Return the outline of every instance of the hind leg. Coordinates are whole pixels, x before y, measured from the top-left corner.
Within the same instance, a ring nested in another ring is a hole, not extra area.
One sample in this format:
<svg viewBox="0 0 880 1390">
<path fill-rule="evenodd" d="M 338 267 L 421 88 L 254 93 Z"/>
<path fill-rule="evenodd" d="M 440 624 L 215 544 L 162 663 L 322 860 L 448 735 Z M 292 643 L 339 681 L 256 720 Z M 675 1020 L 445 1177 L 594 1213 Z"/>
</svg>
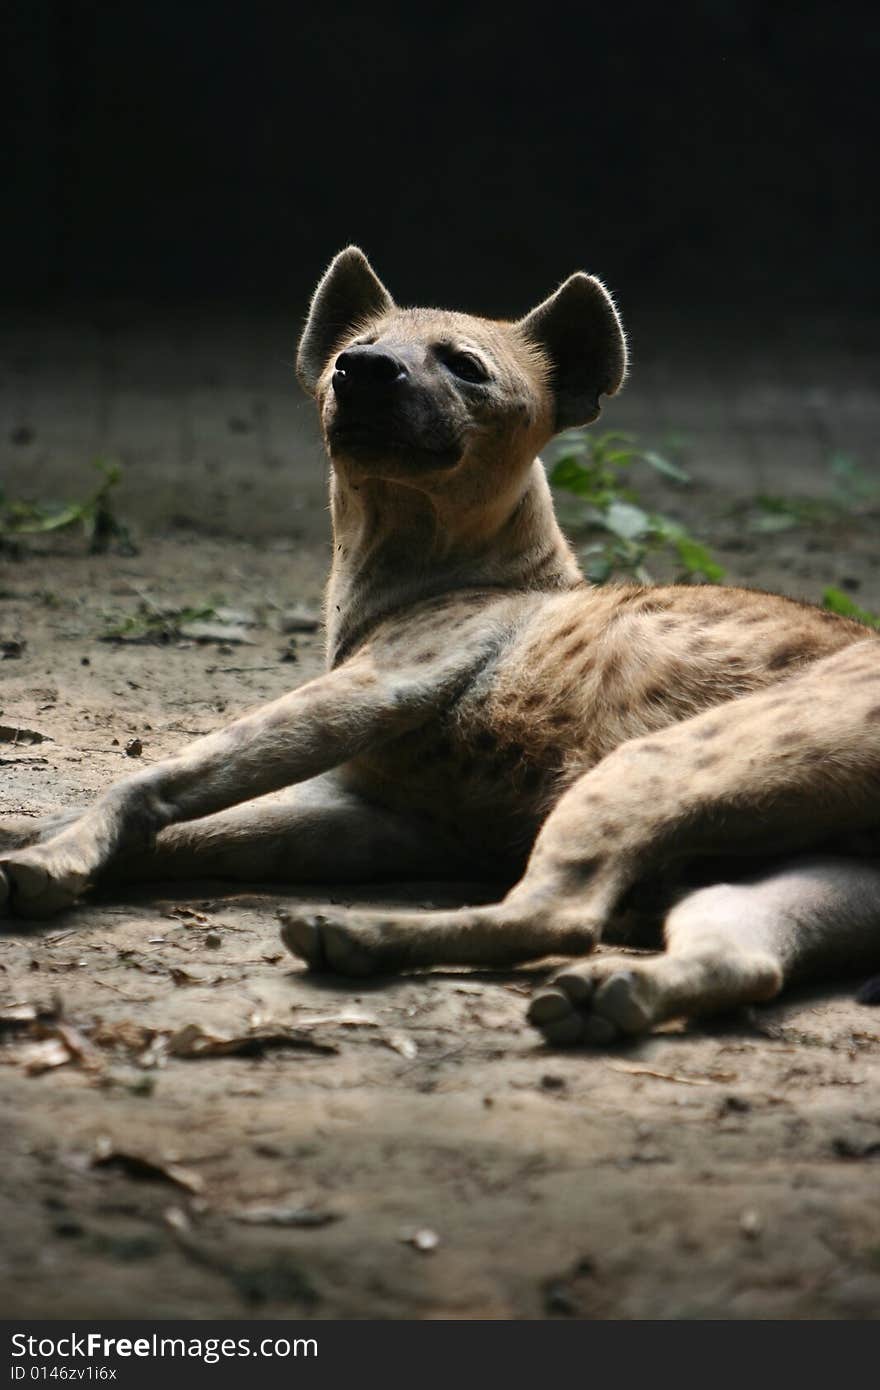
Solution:
<svg viewBox="0 0 880 1390">
<path fill-rule="evenodd" d="M 647 1031 L 670 1018 L 706 1014 L 770 999 L 790 980 L 828 975 L 880 960 L 880 861 L 826 857 L 789 860 L 769 875 L 734 884 L 718 884 L 689 893 L 669 912 L 665 928 L 666 952 L 644 957 L 612 953 L 580 962 L 561 971 L 531 1002 L 528 1018 L 550 1043 L 606 1042 Z"/>
<path fill-rule="evenodd" d="M 551 954 L 583 954 L 595 945 L 632 887 L 679 862 L 710 854 L 793 854 L 835 836 L 877 831 L 880 765 L 880 640 L 870 636 L 767 689 L 723 704 L 659 732 L 624 743 L 571 783 L 554 807 L 538 835 L 524 876 L 497 907 L 425 914 L 338 912 L 317 925 L 290 923 L 284 939 L 289 948 L 313 965 L 354 974 L 436 964 L 508 964 Z"/>
</svg>

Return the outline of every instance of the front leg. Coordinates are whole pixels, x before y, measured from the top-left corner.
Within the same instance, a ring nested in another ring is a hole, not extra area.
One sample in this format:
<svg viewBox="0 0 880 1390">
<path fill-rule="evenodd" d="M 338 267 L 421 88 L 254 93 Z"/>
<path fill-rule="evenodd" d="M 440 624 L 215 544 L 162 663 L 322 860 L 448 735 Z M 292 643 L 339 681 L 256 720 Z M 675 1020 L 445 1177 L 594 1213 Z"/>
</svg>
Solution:
<svg viewBox="0 0 880 1390">
<path fill-rule="evenodd" d="M 137 773 L 111 788 L 94 806 L 46 842 L 0 854 L 0 905 L 22 917 L 43 918 L 69 906 L 122 853 L 150 847 L 158 832 L 175 823 L 194 820 L 316 776 L 347 761 L 368 748 L 419 725 L 446 705 L 456 690 L 485 661 L 492 648 L 485 631 L 478 628 L 454 653 L 431 666 L 417 660 L 387 659 L 392 639 L 379 637 L 342 666 L 185 748 L 181 753 Z"/>
</svg>

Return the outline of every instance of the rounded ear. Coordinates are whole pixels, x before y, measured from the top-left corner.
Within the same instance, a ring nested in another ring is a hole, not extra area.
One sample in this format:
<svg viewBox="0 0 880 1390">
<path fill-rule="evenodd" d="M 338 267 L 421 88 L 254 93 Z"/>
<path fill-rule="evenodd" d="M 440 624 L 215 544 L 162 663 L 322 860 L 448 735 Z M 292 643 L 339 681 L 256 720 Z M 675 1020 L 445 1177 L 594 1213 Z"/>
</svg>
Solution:
<svg viewBox="0 0 880 1390">
<path fill-rule="evenodd" d="M 314 394 L 318 381 L 334 351 L 346 334 L 359 322 L 388 310 L 394 306 L 394 301 L 373 270 L 363 252 L 353 244 L 340 252 L 334 259 L 318 285 L 312 300 L 306 324 L 298 346 L 296 369 L 301 384 L 308 393 Z"/>
<path fill-rule="evenodd" d="M 543 350 L 550 362 L 550 385 L 556 398 L 556 431 L 592 422 L 600 413 L 600 394 L 612 395 L 620 388 L 626 374 L 627 360 L 626 342 L 621 323 L 611 297 L 599 279 L 577 271 L 558 290 L 517 324 L 528 340 Z"/>
</svg>

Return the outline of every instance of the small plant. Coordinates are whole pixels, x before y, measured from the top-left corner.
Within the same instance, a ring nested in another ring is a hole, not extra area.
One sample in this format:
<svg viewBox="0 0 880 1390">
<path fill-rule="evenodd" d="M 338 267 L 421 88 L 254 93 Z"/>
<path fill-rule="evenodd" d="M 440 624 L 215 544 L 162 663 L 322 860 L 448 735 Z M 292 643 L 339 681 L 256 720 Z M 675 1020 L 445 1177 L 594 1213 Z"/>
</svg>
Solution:
<svg viewBox="0 0 880 1390">
<path fill-rule="evenodd" d="M 211 621 L 217 617 L 216 609 L 209 607 L 161 608 L 142 598 L 135 614 L 131 614 L 120 620 L 108 618 L 104 630 L 100 636 L 100 641 L 165 644 L 177 640 L 183 635 L 182 629 L 190 624 Z"/>
<path fill-rule="evenodd" d="M 830 611 L 853 619 L 870 627 L 880 629 L 880 615 L 874 613 L 859 606 L 845 592 L 833 587 L 825 588 L 822 603 L 823 607 Z"/>
<path fill-rule="evenodd" d="M 629 480 L 630 471 L 640 464 L 678 485 L 688 484 L 689 476 L 679 467 L 657 451 L 640 449 L 634 436 L 611 431 L 595 436 L 579 430 L 567 433 L 561 440 L 561 451 L 549 474 L 552 486 L 575 496 L 582 503 L 571 524 L 598 537 L 581 547 L 588 578 L 599 585 L 615 575 L 626 575 L 643 583 L 652 582 L 646 563 L 652 555 L 673 555 L 682 576 L 719 583 L 725 570 L 714 560 L 707 546 L 690 534 L 682 524 L 663 514 L 645 510 Z"/>
<path fill-rule="evenodd" d="M 751 530 L 763 533 L 774 533 L 796 528 L 816 526 L 839 521 L 866 507 L 880 499 L 880 485 L 868 478 L 851 457 L 841 453 L 834 453 L 828 463 L 830 487 L 824 497 L 805 497 L 762 494 L 755 497 L 748 523 Z"/>
<path fill-rule="evenodd" d="M 110 494 L 120 481 L 122 474 L 119 465 L 99 459 L 92 464 L 102 475 L 102 481 L 95 491 L 81 501 L 56 504 L 7 499 L 0 487 L 0 545 L 14 552 L 20 550 L 20 539 L 71 529 L 81 529 L 91 554 L 105 553 L 112 546 L 123 554 L 135 554 L 136 550 L 128 531 L 113 512 Z"/>
</svg>

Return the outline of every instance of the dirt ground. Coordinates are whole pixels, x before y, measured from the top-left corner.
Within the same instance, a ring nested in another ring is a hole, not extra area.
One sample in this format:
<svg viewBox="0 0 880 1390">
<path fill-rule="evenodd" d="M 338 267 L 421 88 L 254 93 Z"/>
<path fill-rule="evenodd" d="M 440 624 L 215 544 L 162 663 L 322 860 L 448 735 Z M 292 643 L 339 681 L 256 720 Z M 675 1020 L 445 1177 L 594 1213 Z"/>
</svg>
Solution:
<svg viewBox="0 0 880 1390">
<path fill-rule="evenodd" d="M 707 1024 L 673 1025 L 653 1038 L 607 1051 L 549 1051 L 524 1024 L 526 997 L 548 964 L 506 973 L 442 969 L 372 984 L 312 976 L 281 949 L 275 912 L 295 894 L 206 883 L 131 892 L 98 900 L 41 927 L 8 921 L 0 937 L 0 1153 L 0 1305 L 6 1317 L 617 1318 L 875 1318 L 880 1312 L 880 1011 L 855 1003 L 853 980 Z M 139 554 L 88 556 L 81 540 L 47 541 L 0 564 L 0 727 L 0 765 L 0 815 L 35 815 L 87 801 L 131 766 L 125 745 L 139 739 L 145 763 L 316 673 L 321 664 L 321 634 L 282 632 L 285 610 L 318 603 L 327 551 L 321 503 L 293 537 L 242 541 L 186 523 L 138 532 Z M 735 580 L 818 599 L 825 584 L 845 585 L 864 606 L 880 609 L 875 517 L 758 535 L 705 483 L 688 502 Z M 146 603 L 147 608 L 230 608 L 240 642 L 187 638 L 160 644 L 100 640 Z M 475 897 L 480 888 L 401 888 L 355 894 L 310 887 L 301 897 L 442 903 Z M 245 1056 L 218 1052 L 215 1037 L 244 1039 Z"/>
</svg>

